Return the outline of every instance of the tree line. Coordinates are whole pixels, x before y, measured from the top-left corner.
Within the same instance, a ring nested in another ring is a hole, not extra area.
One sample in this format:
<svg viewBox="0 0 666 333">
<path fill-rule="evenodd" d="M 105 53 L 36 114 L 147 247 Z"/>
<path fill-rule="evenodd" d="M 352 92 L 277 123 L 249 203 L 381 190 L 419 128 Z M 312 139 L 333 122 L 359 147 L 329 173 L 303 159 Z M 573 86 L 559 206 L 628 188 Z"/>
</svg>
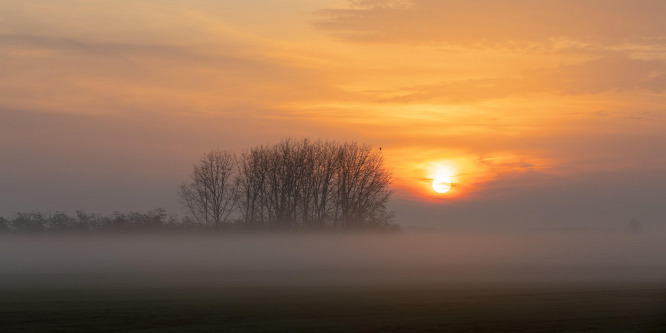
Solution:
<svg viewBox="0 0 666 333">
<path fill-rule="evenodd" d="M 132 212 L 126 213 L 116 212 L 108 216 L 104 216 L 79 210 L 72 215 L 62 211 L 57 211 L 52 213 L 38 212 L 20 212 L 9 218 L 0 217 L 0 232 L 35 233 L 64 232 L 102 232 L 135 231 L 173 230 L 196 229 L 200 227 L 198 223 L 187 217 L 180 219 L 175 216 L 167 214 L 166 210 L 160 208 L 144 212 Z"/>
<path fill-rule="evenodd" d="M 9 218 L 0 217 L 0 232 L 55 232 L 59 231 L 94 232 L 174 230 L 245 229 L 330 229 L 337 230 L 364 229 L 397 230 L 397 226 L 392 223 L 392 214 L 386 206 L 390 197 L 391 174 L 384 166 L 380 151 L 356 143 L 286 139 L 276 144 L 257 146 L 239 154 L 226 151 L 212 150 L 204 154 L 194 166 L 188 181 L 179 188 L 178 193 L 181 202 L 188 212 L 187 216 L 179 218 L 160 208 L 146 212 L 114 213 L 108 217 L 79 210 L 73 216 L 59 210 L 54 213 L 34 212 L 20 212 Z"/>
<path fill-rule="evenodd" d="M 257 146 L 238 155 L 227 151 L 213 150 L 205 154 L 193 168 L 189 182 L 180 187 L 179 194 L 182 203 L 196 222 L 209 226 L 236 224 L 257 228 L 351 229 L 370 229 L 395 228 L 391 223 L 392 213 L 386 208 L 390 195 L 391 173 L 384 167 L 381 152 L 356 143 L 286 139 L 276 144 Z"/>
</svg>

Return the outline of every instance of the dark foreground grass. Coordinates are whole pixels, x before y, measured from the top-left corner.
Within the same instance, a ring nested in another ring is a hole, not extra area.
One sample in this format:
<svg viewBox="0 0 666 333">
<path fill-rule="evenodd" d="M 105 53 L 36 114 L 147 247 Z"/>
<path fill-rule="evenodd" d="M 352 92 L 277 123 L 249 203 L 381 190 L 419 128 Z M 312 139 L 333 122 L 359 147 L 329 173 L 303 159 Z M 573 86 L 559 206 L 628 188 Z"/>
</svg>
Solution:
<svg viewBox="0 0 666 333">
<path fill-rule="evenodd" d="M 666 332 L 666 286 L 555 287 L 543 288 L 531 287 L 475 288 L 429 287 L 338 287 L 276 287 L 210 288 L 206 289 L 142 288 L 91 289 L 87 288 L 2 290 L 0 301 L 0 332 L 111 332 L 115 331 L 148 332 L 218 331 L 223 332 Z"/>
</svg>

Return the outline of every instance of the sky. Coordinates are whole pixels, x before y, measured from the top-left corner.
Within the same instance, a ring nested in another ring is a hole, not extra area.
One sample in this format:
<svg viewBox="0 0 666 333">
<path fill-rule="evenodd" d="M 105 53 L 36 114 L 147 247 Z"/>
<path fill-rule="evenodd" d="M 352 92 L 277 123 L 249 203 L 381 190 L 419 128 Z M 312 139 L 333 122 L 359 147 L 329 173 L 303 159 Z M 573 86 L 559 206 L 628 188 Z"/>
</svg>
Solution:
<svg viewBox="0 0 666 333">
<path fill-rule="evenodd" d="M 116 0 L 0 1 L 0 215 L 8 216 L 18 211 L 86 210 L 101 213 L 162 208 L 182 214 L 176 191 L 200 156 L 211 149 L 242 150 L 288 137 L 360 142 L 379 148 L 394 176 L 392 204 L 399 225 L 439 229 L 624 229 L 632 218 L 651 228 L 666 227 L 666 23 L 666 3 L 660 0 L 465 1 L 461 0 L 198 0 L 186 1 Z M 444 179 L 452 189 L 440 195 L 433 190 L 432 179 Z"/>
</svg>

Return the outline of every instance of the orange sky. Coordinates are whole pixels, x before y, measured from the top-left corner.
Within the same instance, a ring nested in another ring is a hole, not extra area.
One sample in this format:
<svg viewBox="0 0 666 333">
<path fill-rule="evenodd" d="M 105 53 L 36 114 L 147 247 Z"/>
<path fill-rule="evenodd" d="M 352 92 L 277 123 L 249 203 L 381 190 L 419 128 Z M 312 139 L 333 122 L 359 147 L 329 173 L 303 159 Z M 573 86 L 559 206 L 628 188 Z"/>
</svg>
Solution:
<svg viewBox="0 0 666 333">
<path fill-rule="evenodd" d="M 658 0 L 499 1 L 425 0 L 244 0 L 196 0 L 187 2 L 47 0 L 0 2 L 0 117 L 1 181 L 5 191 L 0 212 L 5 215 L 21 209 L 148 209 L 155 205 L 177 208 L 175 190 L 199 155 L 212 147 L 238 150 L 285 137 L 304 137 L 364 142 L 382 148 L 388 166 L 394 171 L 397 218 L 424 210 L 433 222 L 448 213 L 440 207 L 465 207 L 470 211 L 508 200 L 520 208 L 527 192 L 543 197 L 538 204 L 547 206 L 549 193 L 561 193 L 556 202 L 578 202 L 574 193 L 596 191 L 620 182 L 622 190 L 640 183 L 639 202 L 653 198 L 649 207 L 630 206 L 628 215 L 654 217 L 662 213 L 664 173 L 666 62 L 666 3 Z M 451 192 L 438 196 L 431 188 L 432 179 L 443 171 L 455 182 Z M 613 216 L 612 201 L 599 200 L 599 216 Z M 595 215 L 581 209 L 581 221 Z M 469 220 L 473 213 L 451 214 Z"/>
</svg>

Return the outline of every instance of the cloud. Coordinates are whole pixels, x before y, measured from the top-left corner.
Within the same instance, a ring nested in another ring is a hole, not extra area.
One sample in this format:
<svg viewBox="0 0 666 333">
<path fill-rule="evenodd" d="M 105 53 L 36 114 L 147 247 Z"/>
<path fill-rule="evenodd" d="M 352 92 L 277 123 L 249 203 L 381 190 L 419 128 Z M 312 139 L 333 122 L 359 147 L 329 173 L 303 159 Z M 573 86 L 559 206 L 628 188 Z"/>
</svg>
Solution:
<svg viewBox="0 0 666 333">
<path fill-rule="evenodd" d="M 393 95 L 379 100 L 386 102 L 415 103 L 433 101 L 462 103 L 480 100 L 504 98 L 509 96 L 542 93 L 553 93 L 559 95 L 579 95 L 615 92 L 642 91 L 654 93 L 663 93 L 666 89 L 666 60 L 650 60 L 634 59 L 627 56 L 617 56 L 601 58 L 570 65 L 562 65 L 552 68 L 529 70 L 493 78 L 474 79 L 453 81 L 447 81 L 437 84 L 410 87 L 395 91 L 385 91 L 384 95 Z"/>
<path fill-rule="evenodd" d="M 219 112 L 233 108 L 274 108 L 278 104 L 294 100 L 314 100 L 331 96 L 344 97 L 347 93 L 335 87 L 308 69 L 293 63 L 272 58 L 259 51 L 237 45 L 222 43 L 207 47 L 196 45 L 179 46 L 156 43 L 137 44 L 126 42 L 92 41 L 83 39 L 47 37 L 38 35 L 0 34 L 0 58 L 5 66 L 0 67 L 0 86 L 1 106 L 5 108 L 78 112 L 94 112 L 153 111 L 158 108 L 162 111 L 187 112 Z"/>
<path fill-rule="evenodd" d="M 414 168 L 432 161 L 458 161 L 470 184 L 479 196 L 512 199 L 529 189 L 531 194 L 545 193 L 553 175 L 582 180 L 581 173 L 607 172 L 648 173 L 661 182 L 662 157 L 666 79 L 664 2 L 604 0 L 561 1 L 355 0 L 345 9 L 319 11 L 314 32 L 306 14 L 318 3 L 297 0 L 265 5 L 265 1 L 237 2 L 194 1 L 186 4 L 125 1 L 90 3 L 80 0 L 0 3 L 0 155 L 10 162 L 2 164 L 0 212 L 17 209 L 142 209 L 159 205 L 177 207 L 174 190 L 200 154 L 213 147 L 241 149 L 287 136 L 355 140 L 382 147 L 389 166 L 406 182 L 425 177 Z M 489 202 L 483 200 L 469 204 L 471 217 Z M 574 183 L 561 197 L 576 199 Z M 322 33 L 338 37 L 322 39 Z"/>
<path fill-rule="evenodd" d="M 455 0 L 414 0 L 396 5 L 396 1 L 353 1 L 351 7 L 344 9 L 329 9 L 319 11 L 320 19 L 315 26 L 339 38 L 363 42 L 402 43 L 436 43 L 465 46 L 482 46 L 543 43 L 554 40 L 567 40 L 614 45 L 629 43 L 646 44 L 663 44 L 666 40 L 666 21 L 662 18 L 666 9 L 666 3 L 659 0 L 575 0 L 549 1 L 514 0 L 504 1 L 483 0 L 477 1 Z"/>
</svg>

